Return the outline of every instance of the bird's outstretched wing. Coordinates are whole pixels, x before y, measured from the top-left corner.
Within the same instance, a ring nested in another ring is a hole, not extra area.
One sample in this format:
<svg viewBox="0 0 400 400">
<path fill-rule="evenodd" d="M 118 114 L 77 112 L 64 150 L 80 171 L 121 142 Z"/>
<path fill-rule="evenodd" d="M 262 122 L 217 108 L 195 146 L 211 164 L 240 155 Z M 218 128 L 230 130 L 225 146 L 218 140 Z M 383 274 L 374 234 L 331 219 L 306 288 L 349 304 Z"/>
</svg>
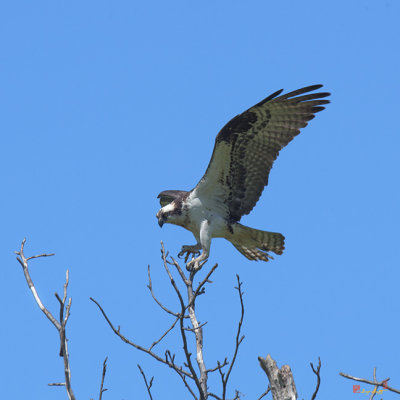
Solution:
<svg viewBox="0 0 400 400">
<path fill-rule="evenodd" d="M 239 221 L 242 216 L 248 214 L 254 207 L 268 182 L 268 176 L 274 162 L 282 148 L 286 146 L 315 115 L 324 109 L 323 105 L 330 101 L 323 99 L 331 94 L 323 92 L 315 93 L 307 93 L 322 88 L 322 85 L 313 85 L 279 96 L 283 89 L 276 92 L 241 114 L 235 117 L 224 126 L 217 136 L 212 156 L 206 172 L 192 192 L 194 196 L 204 199 L 211 199 L 214 205 L 217 203 L 227 213 L 231 222 Z"/>
</svg>

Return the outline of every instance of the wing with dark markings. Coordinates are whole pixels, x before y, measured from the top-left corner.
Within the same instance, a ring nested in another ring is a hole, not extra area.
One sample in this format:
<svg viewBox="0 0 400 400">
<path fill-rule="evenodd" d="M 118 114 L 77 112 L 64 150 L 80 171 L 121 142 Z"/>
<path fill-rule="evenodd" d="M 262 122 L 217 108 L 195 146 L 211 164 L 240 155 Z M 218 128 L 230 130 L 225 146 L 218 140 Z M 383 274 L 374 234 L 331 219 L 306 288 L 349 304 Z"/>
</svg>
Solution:
<svg viewBox="0 0 400 400">
<path fill-rule="evenodd" d="M 306 127 L 309 121 L 314 118 L 315 113 L 322 111 L 329 100 L 323 99 L 331 94 L 326 92 L 312 93 L 307 93 L 321 88 L 323 85 L 313 85 L 279 96 L 283 90 L 276 92 L 241 114 L 235 117 L 223 127 L 217 136 L 212 156 L 206 172 L 198 184 L 193 190 L 195 196 L 205 199 L 211 199 L 214 204 L 218 203 L 228 214 L 231 221 L 239 221 L 242 216 L 248 214 L 254 207 L 268 182 L 268 176 L 273 164 L 281 149 L 287 145 L 294 137 L 300 133 L 300 128 Z"/>
</svg>

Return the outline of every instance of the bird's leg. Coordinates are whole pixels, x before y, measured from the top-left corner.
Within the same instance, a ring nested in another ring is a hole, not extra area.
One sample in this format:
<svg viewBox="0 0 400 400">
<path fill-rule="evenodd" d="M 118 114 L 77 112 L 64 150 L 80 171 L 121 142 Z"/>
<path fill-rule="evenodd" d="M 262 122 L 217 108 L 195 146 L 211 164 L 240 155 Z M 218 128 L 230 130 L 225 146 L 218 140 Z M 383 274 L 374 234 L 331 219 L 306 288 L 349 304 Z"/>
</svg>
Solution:
<svg viewBox="0 0 400 400">
<path fill-rule="evenodd" d="M 180 258 L 184 256 L 185 256 L 185 264 L 189 258 L 190 255 L 193 254 L 193 256 L 199 255 L 202 247 L 200 243 L 199 242 L 195 245 L 183 245 L 181 250 L 178 254 L 179 259 Z"/>
<path fill-rule="evenodd" d="M 201 223 L 200 230 L 200 244 L 202 252 L 197 258 L 193 258 L 186 266 L 187 270 L 192 270 L 196 271 L 200 269 L 204 265 L 207 260 L 209 256 L 211 243 L 211 237 L 209 228 L 210 224 L 206 219 Z"/>
</svg>

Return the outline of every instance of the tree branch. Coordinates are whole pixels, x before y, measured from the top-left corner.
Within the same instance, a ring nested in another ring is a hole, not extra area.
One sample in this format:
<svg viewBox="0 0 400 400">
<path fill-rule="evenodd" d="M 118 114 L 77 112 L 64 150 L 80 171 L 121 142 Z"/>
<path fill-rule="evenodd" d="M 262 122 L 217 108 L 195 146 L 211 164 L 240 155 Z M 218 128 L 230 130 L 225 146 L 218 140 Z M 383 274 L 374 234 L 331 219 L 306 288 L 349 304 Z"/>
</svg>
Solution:
<svg viewBox="0 0 400 400">
<path fill-rule="evenodd" d="M 59 321 L 57 321 L 50 311 L 44 306 L 38 294 L 30 275 L 28 261 L 36 258 L 47 257 L 54 255 L 54 253 L 50 254 L 44 254 L 36 255 L 26 258 L 24 254 L 24 248 L 26 241 L 25 237 L 21 244 L 20 250 L 15 252 L 17 255 L 17 260 L 22 267 L 27 284 L 32 293 L 37 304 L 41 310 L 58 331 L 60 339 L 60 354 L 63 358 L 64 364 L 65 383 L 58 383 L 50 384 L 50 386 L 65 386 L 69 400 L 76 400 L 71 386 L 71 373 L 69 360 L 68 345 L 66 335 L 66 325 L 70 314 L 71 298 L 68 301 L 67 305 L 65 304 L 67 297 L 67 291 L 69 280 L 69 273 L 67 269 L 66 274 L 66 279 L 63 291 L 63 300 L 56 292 L 55 295 L 60 305 L 59 316 Z"/>
<path fill-rule="evenodd" d="M 159 339 L 153 342 L 149 348 L 149 350 L 152 350 L 152 348 L 162 341 L 162 340 L 175 326 L 177 322 L 178 322 L 180 318 L 176 318 L 172 325 L 165 331 Z"/>
<path fill-rule="evenodd" d="M 105 377 L 107 368 L 107 361 L 108 357 L 106 357 L 103 363 L 102 376 L 100 387 L 99 396 L 99 400 L 102 400 L 102 396 L 104 392 L 108 390 L 109 389 L 103 388 L 104 384 Z"/>
<path fill-rule="evenodd" d="M 340 372 L 339 375 L 348 379 L 353 380 L 358 382 L 362 382 L 367 384 L 372 385 L 378 388 L 381 387 L 388 390 L 398 394 L 400 394 L 400 390 L 394 388 L 387 385 L 387 383 L 390 379 L 391 378 L 387 378 L 381 381 L 377 382 L 376 379 L 376 373 L 375 371 L 374 381 L 369 380 L 362 378 L 355 377 L 344 373 Z"/>
<path fill-rule="evenodd" d="M 188 390 L 192 396 L 195 400 L 198 400 L 197 396 L 195 394 L 192 389 L 189 385 L 186 380 L 186 376 L 180 373 L 179 370 L 175 370 L 175 371 L 182 380 L 185 386 Z M 166 358 L 167 360 L 169 356 L 171 362 L 173 362 L 173 358 L 168 350 L 166 352 Z"/>
<path fill-rule="evenodd" d="M 271 389 L 270 390 L 270 386 L 269 385 L 267 389 L 264 393 L 263 392 L 257 400 L 260 400 L 264 397 L 269 393 Z"/>
<path fill-rule="evenodd" d="M 178 371 L 187 377 L 193 379 L 190 373 L 186 372 L 183 368 L 178 366 L 171 362 L 166 359 L 164 359 L 149 349 L 147 349 L 131 341 L 124 336 L 120 331 L 120 327 L 116 328 L 112 323 L 103 309 L 99 303 L 94 299 L 90 296 L 90 300 L 95 303 L 101 312 L 103 316 L 106 320 L 110 327 L 114 332 L 121 340 L 135 348 L 150 355 L 158 361 L 168 366 L 173 369 Z"/>
<path fill-rule="evenodd" d="M 151 276 L 150 271 L 150 265 L 148 265 L 148 277 L 149 283 L 147 286 L 150 291 L 152 297 L 159 306 L 166 312 L 176 317 L 179 317 L 179 314 L 172 311 L 165 307 L 156 297 L 153 291 Z"/>
<path fill-rule="evenodd" d="M 22 267 L 25 277 L 28 286 L 32 293 L 37 304 L 41 310 L 55 327 L 59 331 L 61 328 L 60 324 L 54 317 L 48 309 L 44 306 L 39 297 L 30 275 L 28 265 L 28 261 L 35 258 L 44 257 L 49 257 L 55 254 L 43 254 L 26 258 L 24 255 L 24 247 L 26 242 L 26 238 L 24 238 L 21 244 L 20 251 L 14 253 L 20 256 L 16 258 Z"/>
<path fill-rule="evenodd" d="M 169 277 L 171 285 L 172 285 L 179 299 L 181 307 L 181 311 L 180 326 L 180 331 L 183 344 L 183 348 L 187 363 L 187 367 L 189 368 L 191 375 L 199 391 L 200 396 L 200 400 L 205 400 L 206 398 L 207 388 L 204 392 L 202 383 L 199 379 L 191 361 L 191 354 L 188 349 L 187 339 L 184 327 L 184 320 L 183 316 L 185 315 L 186 307 L 184 303 L 183 298 L 168 267 L 165 250 L 163 242 L 161 242 L 161 251 L 164 267 Z M 177 262 L 173 259 L 173 264 L 175 265 L 179 272 L 187 287 L 189 288 L 188 282 L 185 278 L 182 270 Z M 197 339 L 199 335 L 201 330 L 196 330 L 196 344 L 198 343 Z M 194 325 L 193 326 L 193 322 L 190 310 L 189 311 L 190 317 L 193 327 L 199 327 Z"/>
<path fill-rule="evenodd" d="M 147 390 L 149 395 L 150 400 L 153 400 L 151 392 L 152 383 L 153 383 L 154 376 L 151 378 L 149 383 L 148 384 L 147 379 L 140 365 L 138 363 L 137 365 L 143 377 L 145 384 Z"/>
<path fill-rule="evenodd" d="M 239 347 L 244 338 L 244 335 L 240 337 L 241 329 L 243 321 L 244 316 L 244 312 L 243 293 L 241 289 L 242 283 L 238 274 L 236 274 L 236 275 L 238 286 L 234 288 L 237 289 L 239 296 L 241 307 L 241 316 L 238 324 L 238 328 L 237 330 L 235 348 L 234 353 L 230 366 L 226 375 L 225 382 L 223 388 L 223 399 L 225 399 L 226 387 L 232 370 L 238 353 Z"/>
<path fill-rule="evenodd" d="M 318 358 L 319 362 L 317 369 L 315 369 L 313 364 L 311 362 L 310 365 L 312 369 L 312 370 L 317 377 L 317 383 L 316 388 L 312 396 L 311 400 L 315 400 L 320 386 L 320 380 L 321 382 L 320 376 L 321 362 L 320 357 Z"/>
</svg>

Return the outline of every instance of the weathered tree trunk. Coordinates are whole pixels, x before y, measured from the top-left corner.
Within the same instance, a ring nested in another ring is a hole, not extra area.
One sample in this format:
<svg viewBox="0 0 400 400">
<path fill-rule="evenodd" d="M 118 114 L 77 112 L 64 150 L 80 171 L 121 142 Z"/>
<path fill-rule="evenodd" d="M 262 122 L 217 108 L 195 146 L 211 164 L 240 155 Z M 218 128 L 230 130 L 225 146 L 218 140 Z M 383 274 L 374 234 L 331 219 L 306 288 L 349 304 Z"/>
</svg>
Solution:
<svg viewBox="0 0 400 400">
<path fill-rule="evenodd" d="M 271 393 L 272 391 L 273 400 L 297 400 L 297 393 L 292 373 L 289 365 L 283 365 L 280 370 L 276 363 L 269 354 L 265 357 L 267 358 L 258 357 L 258 359 L 262 368 L 267 375 L 270 383 Z"/>
</svg>

